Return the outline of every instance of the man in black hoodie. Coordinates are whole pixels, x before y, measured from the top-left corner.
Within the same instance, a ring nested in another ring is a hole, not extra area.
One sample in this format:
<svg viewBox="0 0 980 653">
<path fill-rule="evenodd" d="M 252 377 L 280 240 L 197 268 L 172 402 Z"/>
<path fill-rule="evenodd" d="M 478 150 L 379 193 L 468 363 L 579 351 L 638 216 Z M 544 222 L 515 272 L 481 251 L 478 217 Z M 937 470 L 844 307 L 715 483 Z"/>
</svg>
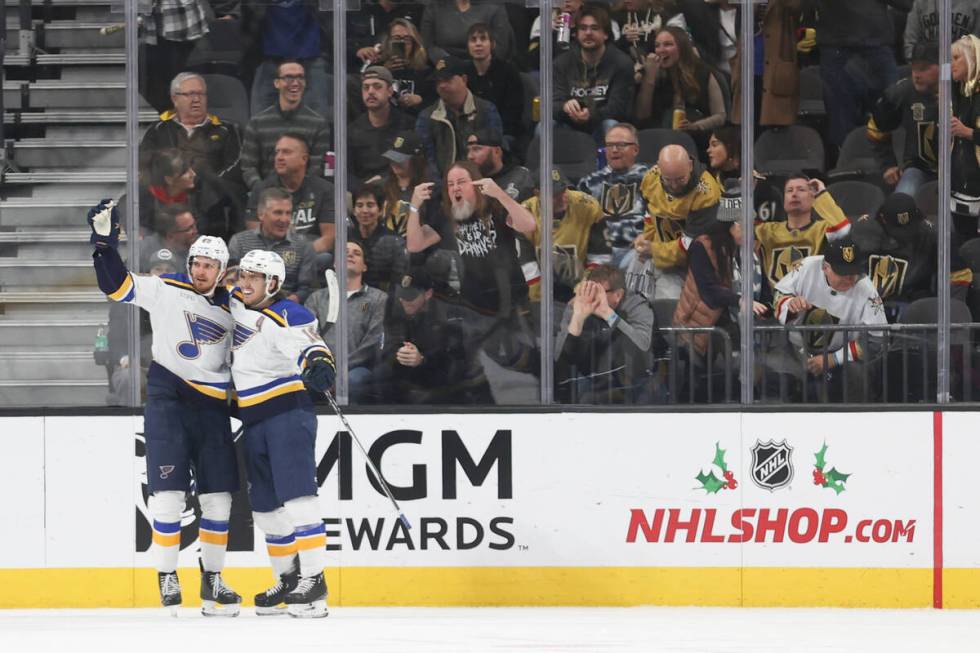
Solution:
<svg viewBox="0 0 980 653">
<path fill-rule="evenodd" d="M 553 110 L 558 124 L 591 134 L 601 143 L 607 130 L 617 123 L 629 119 L 633 99 L 634 85 L 632 59 L 617 48 L 606 47 L 611 29 L 608 11 L 604 7 L 587 5 L 577 18 L 576 29 L 578 46 L 555 59 L 554 94 Z"/>
</svg>

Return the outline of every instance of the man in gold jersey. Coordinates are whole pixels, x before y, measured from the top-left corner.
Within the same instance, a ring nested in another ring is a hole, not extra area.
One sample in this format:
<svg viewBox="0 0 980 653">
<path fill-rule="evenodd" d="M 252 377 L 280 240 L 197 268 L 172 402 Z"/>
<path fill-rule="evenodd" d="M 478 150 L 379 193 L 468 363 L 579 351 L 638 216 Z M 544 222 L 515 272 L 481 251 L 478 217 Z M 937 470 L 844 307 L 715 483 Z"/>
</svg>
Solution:
<svg viewBox="0 0 980 653">
<path fill-rule="evenodd" d="M 759 223 L 754 230 L 762 262 L 763 272 L 772 288 L 804 258 L 819 254 L 825 237 L 832 241 L 847 235 L 850 231 L 850 222 L 821 181 L 796 173 L 787 179 L 784 186 L 784 208 L 787 217 L 785 221 Z"/>
<path fill-rule="evenodd" d="M 688 218 L 703 214 L 713 214 L 721 196 L 721 188 L 715 178 L 680 145 L 667 145 L 660 152 L 657 165 L 650 169 L 643 178 L 640 189 L 647 202 L 647 214 L 643 233 L 634 242 L 636 253 L 641 260 L 653 259 L 656 282 L 654 290 L 655 298 L 679 298 L 686 271 L 687 259 L 682 236 L 684 223 Z"/>
<path fill-rule="evenodd" d="M 576 283 L 581 280 L 585 269 L 593 267 L 597 263 L 591 259 L 589 248 L 590 234 L 594 225 L 605 217 L 597 200 L 588 194 L 572 189 L 570 183 L 559 169 L 554 169 L 551 176 L 553 188 L 552 255 L 554 270 L 555 301 L 564 302 L 571 298 Z M 535 218 L 537 229 L 529 236 L 533 249 L 528 257 L 522 251 L 521 262 L 529 288 L 529 296 L 532 301 L 540 301 L 541 296 L 539 260 L 542 237 L 542 221 L 539 197 L 535 195 L 522 203 Z"/>
</svg>

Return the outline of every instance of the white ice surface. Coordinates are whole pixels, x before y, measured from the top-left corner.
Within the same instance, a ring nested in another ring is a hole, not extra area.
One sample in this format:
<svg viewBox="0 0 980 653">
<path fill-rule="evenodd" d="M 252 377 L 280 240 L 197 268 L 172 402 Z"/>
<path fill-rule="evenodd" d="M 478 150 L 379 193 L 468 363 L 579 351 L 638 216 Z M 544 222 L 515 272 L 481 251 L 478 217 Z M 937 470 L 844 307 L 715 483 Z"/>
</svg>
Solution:
<svg viewBox="0 0 980 653">
<path fill-rule="evenodd" d="M 491 608 L 447 609 L 387 608 L 334 608 L 326 620 L 300 620 L 287 617 L 257 617 L 247 607 L 239 618 L 205 618 L 189 607 L 176 620 L 160 609 L 118 610 L 0 610 L 0 652 L 58 651 L 64 653 L 83 651 L 137 653 L 199 651 L 223 653 L 315 651 L 319 653 L 373 652 L 424 653 L 485 651 L 599 652 L 643 651 L 788 653 L 889 652 L 980 651 L 980 611 L 892 610 L 668 608 Z"/>
</svg>

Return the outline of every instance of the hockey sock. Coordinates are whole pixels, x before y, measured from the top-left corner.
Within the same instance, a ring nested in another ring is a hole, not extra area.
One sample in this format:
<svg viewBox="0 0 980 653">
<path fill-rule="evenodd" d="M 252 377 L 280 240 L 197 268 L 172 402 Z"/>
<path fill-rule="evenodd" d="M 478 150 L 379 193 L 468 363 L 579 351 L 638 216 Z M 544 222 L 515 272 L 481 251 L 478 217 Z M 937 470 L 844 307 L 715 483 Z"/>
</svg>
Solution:
<svg viewBox="0 0 980 653">
<path fill-rule="evenodd" d="M 150 498 L 148 503 L 149 511 L 153 521 L 152 526 L 152 543 L 153 556 L 157 571 L 167 573 L 176 571 L 180 547 L 181 529 L 180 519 L 184 504 L 184 492 L 167 491 L 154 493 Z"/>
<path fill-rule="evenodd" d="M 231 498 L 230 493 L 210 493 L 198 496 L 202 511 L 199 533 L 202 565 L 205 571 L 214 572 L 220 572 L 224 568 L 228 539 Z"/>
<path fill-rule="evenodd" d="M 276 579 L 285 574 L 292 572 L 296 570 L 296 543 L 294 535 L 291 533 L 284 536 L 270 535 L 266 535 L 267 548 L 272 568 Z"/>
<path fill-rule="evenodd" d="M 323 572 L 326 560 L 325 550 L 326 540 L 324 523 L 322 521 L 318 523 L 297 527 L 294 532 L 299 559 L 300 575 L 304 577 L 314 576 Z"/>
</svg>

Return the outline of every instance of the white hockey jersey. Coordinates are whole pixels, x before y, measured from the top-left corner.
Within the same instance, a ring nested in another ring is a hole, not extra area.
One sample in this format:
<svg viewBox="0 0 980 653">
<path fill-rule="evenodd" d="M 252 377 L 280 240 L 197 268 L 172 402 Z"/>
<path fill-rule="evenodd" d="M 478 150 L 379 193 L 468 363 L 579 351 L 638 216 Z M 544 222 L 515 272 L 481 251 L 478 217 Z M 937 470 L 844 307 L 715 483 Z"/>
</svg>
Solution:
<svg viewBox="0 0 980 653">
<path fill-rule="evenodd" d="M 152 349 L 153 362 L 165 370 L 150 369 L 150 379 L 171 380 L 174 375 L 199 394 L 213 399 L 227 400 L 231 378 L 230 355 L 234 323 L 228 307 L 228 291 L 219 287 L 212 298 L 199 294 L 194 288 L 189 278 L 183 274 L 167 274 L 156 277 L 126 273 L 121 284 L 115 291 L 106 293 L 110 299 L 133 304 L 149 311 L 153 334 Z"/>
<path fill-rule="evenodd" d="M 297 407 L 313 408 L 300 375 L 309 362 L 317 358 L 325 358 L 333 365 L 333 356 L 319 335 L 316 318 L 307 308 L 289 300 L 280 300 L 265 308 L 258 310 L 247 307 L 240 291 L 236 288 L 232 292 L 230 302 L 231 312 L 235 322 L 232 358 L 232 368 L 240 417 L 244 423 L 253 423 Z"/>
<path fill-rule="evenodd" d="M 883 325 L 887 323 L 882 301 L 871 281 L 863 276 L 852 288 L 845 292 L 836 291 L 828 284 L 823 268 L 824 256 L 811 256 L 802 260 L 797 268 L 784 276 L 776 285 L 776 315 L 781 323 L 786 324 L 790 315 L 788 305 L 793 296 L 802 297 L 814 306 L 825 310 L 835 324 L 848 325 Z M 857 342 L 857 333 L 853 331 L 848 347 L 844 349 L 843 335 L 839 332 L 834 335 L 827 350 L 837 352 L 835 357 L 840 364 L 846 355 L 848 360 L 861 359 L 861 352 Z M 803 340 L 799 332 L 793 332 L 790 340 L 799 346 Z M 805 316 L 801 313 L 795 317 L 794 324 L 800 324 Z M 881 331 L 872 333 L 879 336 Z"/>
</svg>

